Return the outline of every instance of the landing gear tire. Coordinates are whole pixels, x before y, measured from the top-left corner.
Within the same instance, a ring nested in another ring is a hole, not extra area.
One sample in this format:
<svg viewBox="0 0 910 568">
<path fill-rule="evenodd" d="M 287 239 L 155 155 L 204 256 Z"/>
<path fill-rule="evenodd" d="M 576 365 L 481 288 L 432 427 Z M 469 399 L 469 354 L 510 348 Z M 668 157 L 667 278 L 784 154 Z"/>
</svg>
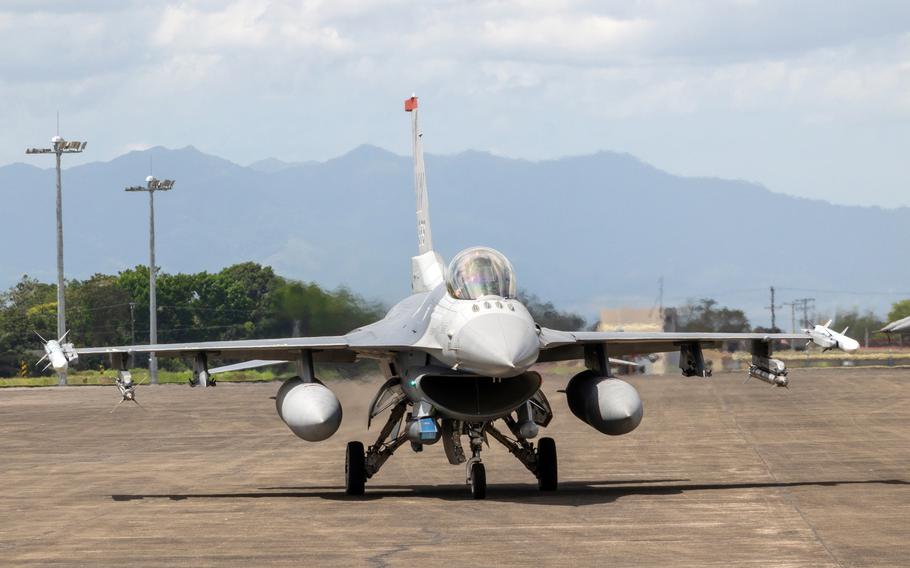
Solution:
<svg viewBox="0 0 910 568">
<path fill-rule="evenodd" d="M 363 495 L 365 490 L 366 474 L 364 445 L 358 441 L 352 441 L 347 444 L 345 466 L 345 491 L 347 495 Z"/>
<path fill-rule="evenodd" d="M 471 491 L 473 499 L 485 499 L 486 495 L 486 477 L 484 464 L 480 462 L 476 462 L 471 465 Z"/>
<path fill-rule="evenodd" d="M 537 451 L 537 475 L 539 483 L 539 489 L 542 491 L 556 491 L 558 484 L 558 466 L 556 446 L 553 438 L 545 437 L 539 440 Z"/>
</svg>

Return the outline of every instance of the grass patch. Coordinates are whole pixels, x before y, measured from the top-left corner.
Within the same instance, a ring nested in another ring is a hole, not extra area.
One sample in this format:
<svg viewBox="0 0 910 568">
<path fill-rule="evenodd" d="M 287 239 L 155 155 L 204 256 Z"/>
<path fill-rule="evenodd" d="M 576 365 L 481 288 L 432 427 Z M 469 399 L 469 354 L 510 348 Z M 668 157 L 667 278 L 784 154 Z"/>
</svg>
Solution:
<svg viewBox="0 0 910 568">
<path fill-rule="evenodd" d="M 268 369 L 260 370 L 240 371 L 220 374 L 215 377 L 217 382 L 265 382 L 277 380 L 285 377 L 287 373 L 280 374 Z M 114 385 L 116 376 L 116 372 L 108 370 L 103 372 L 93 371 L 77 371 L 68 373 L 67 381 L 68 385 Z M 28 387 L 57 386 L 59 381 L 55 375 L 46 377 L 8 378 L 0 378 L 0 388 L 9 387 Z M 191 371 L 171 371 L 159 370 L 159 384 L 186 384 L 191 376 Z M 132 374 L 133 381 L 147 384 L 149 372 L 145 369 L 133 369 Z"/>
</svg>

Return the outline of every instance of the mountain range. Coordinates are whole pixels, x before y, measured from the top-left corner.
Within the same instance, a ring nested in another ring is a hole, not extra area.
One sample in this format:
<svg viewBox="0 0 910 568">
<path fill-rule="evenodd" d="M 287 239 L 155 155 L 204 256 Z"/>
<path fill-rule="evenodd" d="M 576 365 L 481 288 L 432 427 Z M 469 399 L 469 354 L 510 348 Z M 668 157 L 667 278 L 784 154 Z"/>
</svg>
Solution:
<svg viewBox="0 0 910 568">
<path fill-rule="evenodd" d="M 909 287 L 910 268 L 901 251 L 910 237 L 910 209 L 845 206 L 779 194 L 747 181 L 674 176 L 626 154 L 607 152 L 537 162 L 507 158 L 471 150 L 460 154 L 426 157 L 434 242 L 446 259 L 465 247 L 482 244 L 502 250 L 513 262 L 520 287 L 593 319 L 600 307 L 649 306 L 657 302 L 659 277 L 665 280 L 665 304 L 678 304 L 686 298 L 714 297 L 723 305 L 745 308 L 755 324 L 767 325 L 768 286 L 778 286 L 777 302 L 814 294 L 823 310 L 854 306 L 874 308 L 881 313 Z M 175 149 L 157 147 L 66 169 L 63 173 L 66 277 L 83 278 L 97 272 L 112 273 L 148 261 L 148 207 L 146 194 L 124 193 L 124 186 L 142 184 L 152 162 L 157 177 L 176 179 L 174 191 L 156 194 L 157 260 L 166 272 L 211 270 L 248 259 L 273 266 L 279 274 L 332 286 L 344 285 L 368 298 L 392 302 L 408 293 L 410 255 L 416 254 L 412 159 L 367 144 L 328 161 L 291 163 L 268 158 L 245 167 L 190 147 Z M 54 170 L 17 162 L 0 168 L 0 288 L 7 288 L 25 274 L 50 282 L 55 279 Z"/>
</svg>

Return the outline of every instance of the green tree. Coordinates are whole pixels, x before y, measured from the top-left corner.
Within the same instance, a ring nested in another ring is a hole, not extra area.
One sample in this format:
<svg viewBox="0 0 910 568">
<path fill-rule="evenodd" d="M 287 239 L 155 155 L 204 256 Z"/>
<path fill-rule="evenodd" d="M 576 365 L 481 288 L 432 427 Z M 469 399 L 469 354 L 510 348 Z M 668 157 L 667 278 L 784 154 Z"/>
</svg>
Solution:
<svg viewBox="0 0 910 568">
<path fill-rule="evenodd" d="M 40 282 L 26 275 L 17 283 L 7 291 L 0 293 L 0 376 L 12 376 L 18 373 L 20 360 L 33 361 L 40 358 L 41 348 L 35 332 L 40 333 L 48 339 L 56 337 L 56 286 Z"/>
<path fill-rule="evenodd" d="M 684 306 L 678 309 L 679 318 L 677 327 L 677 331 L 688 332 L 725 332 L 729 333 L 746 332 L 750 330 L 749 322 L 743 311 L 726 307 L 718 308 L 715 299 L 703 298 L 696 302 L 690 301 Z"/>
<path fill-rule="evenodd" d="M 307 335 L 339 335 L 380 319 L 386 310 L 381 303 L 366 300 L 345 287 L 329 291 L 314 283 L 289 280 L 276 275 L 270 267 L 248 262 L 227 267 L 216 273 L 161 273 L 157 279 L 158 337 L 162 343 Z M 68 322 L 71 327 L 70 339 L 79 345 L 115 345 L 147 342 L 149 330 L 149 268 L 140 265 L 113 275 L 96 274 L 84 281 L 74 280 L 67 283 Z M 34 361 L 41 357 L 41 349 L 35 331 L 49 338 L 56 335 L 56 287 L 27 277 L 0 295 L 0 376 L 13 376 L 19 369 L 21 360 Z M 522 292 L 521 298 L 537 322 L 544 326 L 566 330 L 581 330 L 586 322 L 580 315 L 556 309 L 552 303 L 543 301 L 536 296 Z M 101 356 L 80 358 L 81 367 L 95 368 L 107 359 Z M 182 368 L 179 359 L 162 359 L 163 366 L 174 369 Z M 135 326 L 135 336 L 131 332 L 131 303 Z M 139 356 L 135 364 L 144 365 L 145 361 Z"/>
<path fill-rule="evenodd" d="M 381 304 L 368 302 L 345 288 L 340 288 L 332 292 L 326 291 L 316 284 L 293 281 L 285 281 L 274 291 L 273 312 L 280 334 L 303 335 L 332 335 L 344 333 L 381 318 L 384 310 Z"/>
<path fill-rule="evenodd" d="M 118 277 L 101 274 L 96 274 L 84 281 L 73 280 L 67 286 L 67 320 L 73 336 L 83 345 L 104 345 L 131 343 L 129 311 L 130 295 L 120 286 Z"/>
<path fill-rule="evenodd" d="M 542 300 L 536 295 L 520 289 L 518 296 L 518 300 L 522 302 L 526 307 L 536 323 L 544 327 L 565 331 L 578 331 L 585 328 L 585 320 L 581 315 L 571 312 L 558 310 L 552 302 Z"/>
<path fill-rule="evenodd" d="M 891 322 L 910 316 L 910 299 L 906 299 L 892 304 L 892 308 L 888 315 L 888 321 Z"/>
</svg>

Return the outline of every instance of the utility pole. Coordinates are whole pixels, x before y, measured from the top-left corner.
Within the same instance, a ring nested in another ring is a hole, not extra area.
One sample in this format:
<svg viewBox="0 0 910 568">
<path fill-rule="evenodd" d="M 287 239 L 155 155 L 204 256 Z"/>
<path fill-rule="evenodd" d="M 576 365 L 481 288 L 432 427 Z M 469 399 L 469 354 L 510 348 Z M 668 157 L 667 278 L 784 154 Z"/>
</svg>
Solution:
<svg viewBox="0 0 910 568">
<path fill-rule="evenodd" d="M 659 290 L 658 301 L 659 305 L 658 307 L 658 311 L 661 321 L 661 326 L 663 322 L 664 310 L 663 300 L 664 294 L 664 278 L 662 275 L 659 279 Z"/>
<path fill-rule="evenodd" d="M 63 154 L 80 153 L 85 149 L 87 143 L 83 141 L 65 141 L 59 134 L 59 113 L 57 119 L 57 134 L 51 140 L 53 146 L 49 148 L 28 148 L 25 154 L 55 154 L 56 158 L 56 237 L 57 259 L 57 338 L 61 340 L 66 333 L 65 304 L 65 291 L 63 249 L 62 195 L 61 166 L 61 158 Z M 66 372 L 60 372 L 59 377 L 59 384 L 62 386 L 67 384 Z"/>
<path fill-rule="evenodd" d="M 815 298 L 802 298 L 794 300 L 794 304 L 801 306 L 803 314 L 802 327 L 807 328 L 811 327 L 808 315 L 809 305 L 815 301 Z"/>
<path fill-rule="evenodd" d="M 155 228 L 154 205 L 154 191 L 166 191 L 173 188 L 175 180 L 159 180 L 150 175 L 146 178 L 147 186 L 132 186 L 124 189 L 129 192 L 138 191 L 149 192 L 149 250 L 150 254 L 149 267 L 149 278 L 150 282 L 149 293 L 150 335 L 149 340 L 151 345 L 157 344 L 157 314 L 156 291 L 156 276 L 158 268 L 155 263 Z M 158 384 L 157 361 L 156 354 L 152 352 L 149 359 L 149 366 L 150 384 Z"/>
<path fill-rule="evenodd" d="M 782 306 L 775 305 L 775 290 L 774 286 L 770 286 L 770 297 L 771 301 L 770 306 L 766 306 L 771 310 L 771 329 L 773 330 L 777 329 L 776 322 L 776 309 Z"/>
<path fill-rule="evenodd" d="M 134 302 L 129 302 L 130 317 L 131 329 L 131 344 L 135 344 L 135 315 L 134 311 L 136 303 Z"/>
<path fill-rule="evenodd" d="M 786 306 L 790 306 L 791 310 L 791 333 L 796 333 L 796 314 L 795 316 L 797 302 L 786 302 L 782 305 Z"/>
<path fill-rule="evenodd" d="M 653 315 L 655 307 L 658 309 L 658 316 L 663 327 L 664 311 L 663 301 L 664 291 L 664 277 L 660 276 L 658 280 L 658 295 L 648 314 L 649 319 Z"/>
</svg>

